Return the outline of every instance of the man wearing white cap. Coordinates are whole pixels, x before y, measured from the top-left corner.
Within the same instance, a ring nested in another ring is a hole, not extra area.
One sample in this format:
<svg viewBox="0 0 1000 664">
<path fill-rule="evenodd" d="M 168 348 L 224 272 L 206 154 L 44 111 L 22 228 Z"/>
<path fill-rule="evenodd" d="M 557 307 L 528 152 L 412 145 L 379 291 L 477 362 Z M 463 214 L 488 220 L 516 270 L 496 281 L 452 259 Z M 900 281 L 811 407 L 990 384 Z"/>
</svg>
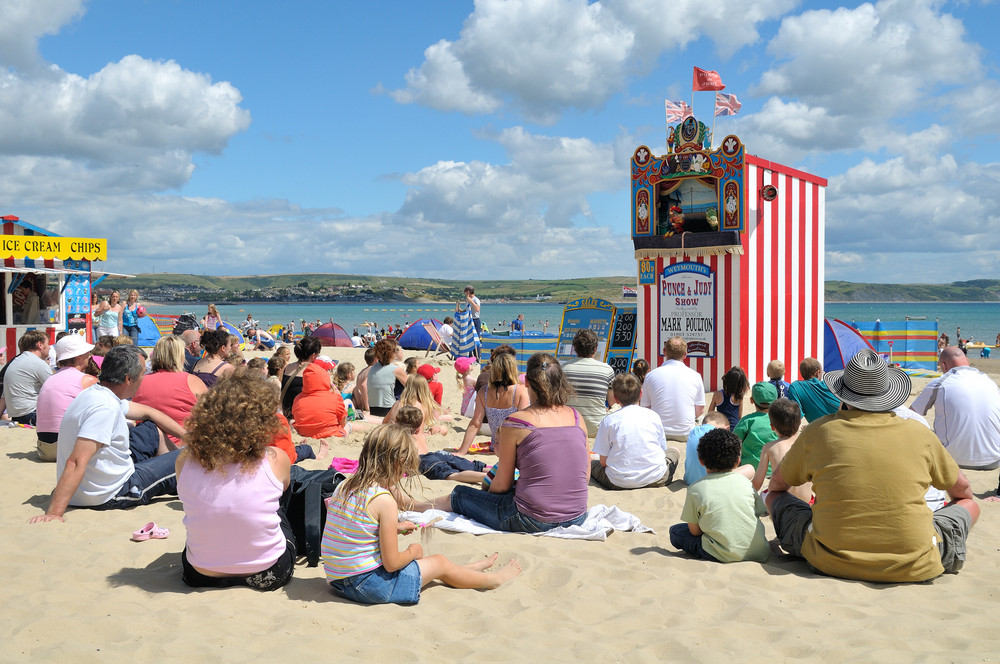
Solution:
<svg viewBox="0 0 1000 664">
<path fill-rule="evenodd" d="M 830 576 L 889 583 L 926 581 L 946 572 L 957 573 L 964 563 L 966 537 L 980 514 L 967 479 L 933 433 L 917 421 L 901 418 L 890 411 L 906 402 L 912 386 L 908 374 L 887 365 L 879 355 L 867 348 L 854 355 L 844 370 L 827 372 L 822 379 L 848 409 L 817 419 L 802 432 L 774 472 L 766 501 L 779 539 L 785 551 L 805 558 L 811 567 Z M 932 513 L 923 501 L 930 485 L 947 492 L 953 503 Z M 811 480 L 816 498 L 814 507 L 785 492 L 788 488 Z"/>
<path fill-rule="evenodd" d="M 66 408 L 81 391 L 97 383 L 98 379 L 96 375 L 88 375 L 85 371 L 90 361 L 94 345 L 86 342 L 79 334 L 69 334 L 58 341 L 54 347 L 56 352 L 57 372 L 46 380 L 39 392 L 37 404 L 37 450 L 42 461 L 56 462 L 56 445 L 60 425 Z"/>
</svg>

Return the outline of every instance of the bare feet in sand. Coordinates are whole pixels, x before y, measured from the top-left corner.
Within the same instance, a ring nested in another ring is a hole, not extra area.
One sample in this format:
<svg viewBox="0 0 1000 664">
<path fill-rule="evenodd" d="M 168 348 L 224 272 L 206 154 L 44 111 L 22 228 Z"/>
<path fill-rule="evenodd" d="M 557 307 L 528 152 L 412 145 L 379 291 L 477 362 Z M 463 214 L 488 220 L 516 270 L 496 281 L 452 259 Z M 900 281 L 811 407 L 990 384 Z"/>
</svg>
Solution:
<svg viewBox="0 0 1000 664">
<path fill-rule="evenodd" d="M 319 449 L 317 455 L 317 460 L 324 460 L 329 453 L 329 445 L 326 439 L 319 439 Z"/>
<path fill-rule="evenodd" d="M 496 552 L 484 559 L 472 562 L 465 565 L 464 566 L 471 569 L 479 571 L 485 570 L 493 566 L 498 558 L 499 554 Z"/>
<path fill-rule="evenodd" d="M 519 562 L 515 559 L 511 559 L 508 563 L 497 570 L 492 572 L 486 572 L 495 582 L 494 588 L 514 578 L 522 573 L 522 568 Z"/>
</svg>

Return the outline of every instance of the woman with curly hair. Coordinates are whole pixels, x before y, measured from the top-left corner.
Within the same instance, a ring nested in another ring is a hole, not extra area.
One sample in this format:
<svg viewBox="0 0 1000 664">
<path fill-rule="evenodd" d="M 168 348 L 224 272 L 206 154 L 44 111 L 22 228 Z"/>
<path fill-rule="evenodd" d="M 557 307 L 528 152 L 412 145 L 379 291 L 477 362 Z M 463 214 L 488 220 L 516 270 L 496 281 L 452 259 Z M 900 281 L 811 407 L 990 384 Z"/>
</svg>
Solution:
<svg viewBox="0 0 1000 664">
<path fill-rule="evenodd" d="M 278 397 L 273 388 L 258 377 L 241 369 L 221 380 L 197 402 L 187 422 L 186 445 L 176 460 L 177 492 L 184 506 L 187 540 L 182 556 L 183 581 L 191 587 L 225 587 L 244 585 L 260 590 L 274 590 L 286 584 L 292 576 L 296 552 L 292 530 L 280 506 L 280 499 L 290 480 L 290 459 L 270 444 L 279 429 Z"/>
</svg>

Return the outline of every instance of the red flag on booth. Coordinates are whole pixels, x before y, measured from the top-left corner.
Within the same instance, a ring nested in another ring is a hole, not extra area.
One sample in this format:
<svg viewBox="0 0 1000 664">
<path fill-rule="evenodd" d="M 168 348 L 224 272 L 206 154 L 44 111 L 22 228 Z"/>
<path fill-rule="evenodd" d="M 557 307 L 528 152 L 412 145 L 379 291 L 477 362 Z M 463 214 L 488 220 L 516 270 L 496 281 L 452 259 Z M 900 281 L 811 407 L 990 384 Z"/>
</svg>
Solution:
<svg viewBox="0 0 1000 664">
<path fill-rule="evenodd" d="M 719 75 L 716 71 L 710 70 L 704 70 L 694 66 L 693 71 L 693 91 L 717 91 L 725 89 L 725 85 L 723 84 Z"/>
</svg>

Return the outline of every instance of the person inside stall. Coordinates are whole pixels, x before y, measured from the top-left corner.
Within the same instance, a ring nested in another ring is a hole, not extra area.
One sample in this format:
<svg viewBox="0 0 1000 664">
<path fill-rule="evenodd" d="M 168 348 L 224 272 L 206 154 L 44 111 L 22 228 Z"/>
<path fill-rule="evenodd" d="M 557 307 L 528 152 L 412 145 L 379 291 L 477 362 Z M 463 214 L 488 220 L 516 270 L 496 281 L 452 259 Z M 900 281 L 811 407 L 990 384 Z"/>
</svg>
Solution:
<svg viewBox="0 0 1000 664">
<path fill-rule="evenodd" d="M 26 277 L 20 283 L 17 287 L 17 291 L 21 297 L 15 299 L 15 303 L 19 300 L 21 304 L 20 309 L 20 323 L 24 325 L 29 325 L 38 323 L 39 313 L 39 298 L 34 289 L 33 282 Z"/>
</svg>

